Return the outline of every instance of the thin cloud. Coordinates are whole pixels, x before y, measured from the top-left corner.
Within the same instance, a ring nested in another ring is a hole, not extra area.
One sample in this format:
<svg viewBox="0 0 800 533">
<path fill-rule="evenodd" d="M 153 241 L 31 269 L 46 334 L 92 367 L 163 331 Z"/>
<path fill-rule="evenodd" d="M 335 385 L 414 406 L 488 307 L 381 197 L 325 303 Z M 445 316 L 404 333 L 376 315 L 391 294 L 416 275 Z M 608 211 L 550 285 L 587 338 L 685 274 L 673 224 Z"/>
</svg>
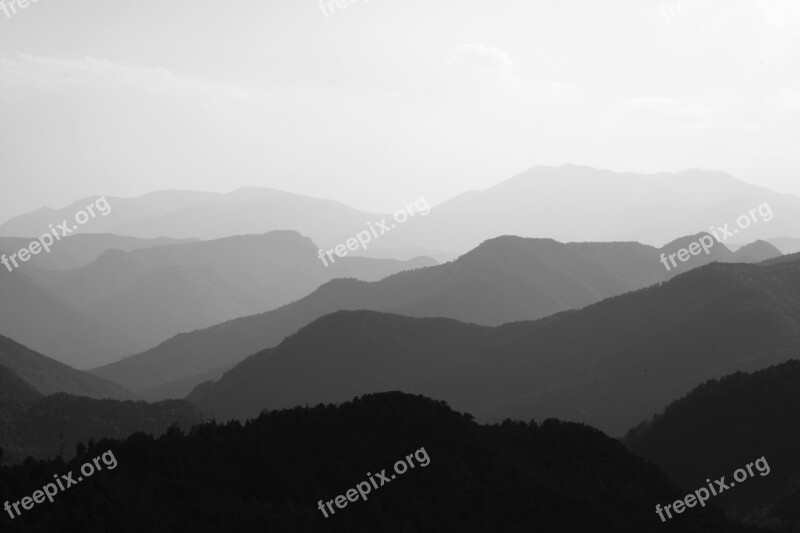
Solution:
<svg viewBox="0 0 800 533">
<path fill-rule="evenodd" d="M 0 87 L 49 90 L 84 90 L 93 89 L 110 90 L 129 89 L 148 93 L 169 94 L 188 94 L 209 96 L 213 95 L 235 99 L 246 99 L 252 96 L 248 90 L 229 84 L 197 80 L 177 75 L 164 68 L 157 67 L 153 68 L 116 63 L 103 59 L 88 57 L 81 59 L 63 59 L 51 57 L 41 57 L 28 54 L 19 54 L 17 59 L 0 58 Z"/>
<path fill-rule="evenodd" d="M 775 112 L 789 112 L 800 111 L 800 92 L 793 89 L 786 89 L 786 90 L 778 94 L 767 97 L 767 102 Z"/>
<path fill-rule="evenodd" d="M 509 68 L 513 67 L 513 63 L 507 54 L 495 47 L 488 47 L 478 43 L 474 44 L 462 44 L 457 46 L 455 52 L 447 62 L 448 67 L 453 68 L 480 68 L 484 69 L 503 68 Z"/>
<path fill-rule="evenodd" d="M 482 77 L 489 77 L 498 79 L 504 84 L 511 87 L 519 87 L 524 84 L 513 72 L 513 63 L 508 55 L 498 48 L 477 43 L 473 44 L 461 44 L 456 47 L 453 54 L 446 63 L 446 67 L 452 70 L 464 72 L 471 72 Z"/>
<path fill-rule="evenodd" d="M 683 102 L 679 99 L 662 97 L 646 97 L 642 98 L 638 98 L 626 101 L 619 104 L 618 108 L 627 111 L 644 111 L 665 110 L 679 106 Z"/>
</svg>

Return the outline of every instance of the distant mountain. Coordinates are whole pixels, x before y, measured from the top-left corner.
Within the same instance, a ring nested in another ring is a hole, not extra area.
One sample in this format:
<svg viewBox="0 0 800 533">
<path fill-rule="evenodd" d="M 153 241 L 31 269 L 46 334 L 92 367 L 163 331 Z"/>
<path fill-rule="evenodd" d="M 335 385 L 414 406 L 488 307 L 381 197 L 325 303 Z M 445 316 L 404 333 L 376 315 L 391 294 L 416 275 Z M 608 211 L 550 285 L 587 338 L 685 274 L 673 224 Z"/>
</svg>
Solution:
<svg viewBox="0 0 800 533">
<path fill-rule="evenodd" d="M 277 346 L 255 354 L 224 374 L 217 382 L 202 384 L 188 397 L 219 418 L 248 418 L 261 410 L 322 401 L 341 401 L 354 394 L 393 389 L 425 394 L 474 413 L 487 420 L 543 418 L 550 416 L 587 423 L 618 436 L 638 421 L 659 410 L 706 379 L 739 370 L 756 370 L 794 357 L 800 337 L 800 261 L 772 266 L 713 263 L 648 288 L 604 300 L 577 311 L 566 312 L 534 322 L 519 322 L 491 328 L 436 319 L 416 319 L 365 311 L 333 313 L 314 322 Z"/>
<path fill-rule="evenodd" d="M 756 263 L 780 257 L 783 255 L 779 249 L 766 241 L 758 240 L 738 249 L 734 255 L 738 258 L 738 262 L 751 263 Z"/>
<path fill-rule="evenodd" d="M 187 429 L 206 420 L 206 416 L 196 406 L 181 400 L 172 400 L 155 403 L 94 399 L 77 397 L 60 393 L 32 400 L 27 399 L 23 405 L 16 400 L 10 402 L 0 393 L 0 446 L 4 451 L 4 461 L 11 463 L 20 462 L 27 457 L 44 458 L 58 456 L 63 445 L 65 458 L 73 457 L 78 442 L 85 442 L 89 439 L 114 438 L 124 438 L 138 432 L 160 435 L 173 425 Z M 6 383 L 9 371 L 0 366 L 0 382 Z"/>
<path fill-rule="evenodd" d="M 758 240 L 740 247 L 736 251 L 732 251 L 723 243 L 715 239 L 711 234 L 705 232 L 694 235 L 685 236 L 674 240 L 662 247 L 659 252 L 664 254 L 662 266 L 669 267 L 669 272 L 671 277 L 701 266 L 715 262 L 730 263 L 756 263 L 775 258 L 782 257 L 782 253 L 774 246 L 765 241 Z M 686 262 L 680 261 L 681 250 L 688 250 L 683 256 L 688 258 Z M 698 255 L 692 255 L 691 251 L 693 246 Z M 708 253 L 704 252 L 708 248 Z"/>
<path fill-rule="evenodd" d="M 373 258 L 407 260 L 420 256 L 425 256 L 432 257 L 441 263 L 448 262 L 456 259 L 461 254 L 443 251 L 417 247 L 384 249 L 380 245 L 380 241 L 376 241 L 373 245 L 372 242 L 366 250 L 360 249 L 353 253 L 353 255 Z"/>
<path fill-rule="evenodd" d="M 345 256 L 327 267 L 318 259 L 318 249 L 311 240 L 294 231 L 276 231 L 263 235 L 247 235 L 208 241 L 166 245 L 132 251 L 108 250 L 88 266 L 62 272 L 38 272 L 33 276 L 38 284 L 67 305 L 76 307 L 97 322 L 102 322 L 108 330 L 129 332 L 136 340 L 115 350 L 105 350 L 104 363 L 158 344 L 178 333 L 192 331 L 239 317 L 267 311 L 303 297 L 327 281 L 338 276 L 350 276 L 366 280 L 376 280 L 404 269 L 435 265 L 434 259 L 421 257 L 406 261 Z M 17 333 L 10 328 L 8 334 L 13 336 Z M 54 352 L 56 356 L 63 357 L 63 352 Z"/>
<path fill-rule="evenodd" d="M 773 265 L 791 263 L 795 262 L 800 260 L 800 252 L 792 254 L 782 256 L 766 260 L 761 263 L 763 265 Z"/>
<path fill-rule="evenodd" d="M 716 229 L 729 224 L 731 231 L 738 231 L 737 237 L 750 241 L 778 236 L 800 238 L 800 197 L 778 193 L 748 184 L 722 172 L 712 172 L 694 169 L 676 173 L 640 174 L 614 172 L 573 165 L 558 167 L 538 166 L 483 191 L 470 191 L 433 207 L 427 216 L 410 219 L 380 238 L 380 245 L 389 248 L 412 246 L 463 252 L 494 236 L 508 234 L 530 237 L 547 237 L 562 241 L 634 241 L 659 246 L 680 236 Z M 751 211 L 766 202 L 775 217 L 768 221 L 757 212 L 747 228 L 738 230 L 735 221 L 741 216 L 749 217 Z"/>
<path fill-rule="evenodd" d="M 21 436 L 18 441 L 0 443 L 7 453 L 7 460 L 18 461 L 29 455 L 39 458 L 56 456 L 59 452 L 59 435 L 63 435 L 63 444 L 66 457 L 73 457 L 77 442 L 85 442 L 89 439 L 114 438 L 122 439 L 139 432 L 161 435 L 174 425 L 186 430 L 205 421 L 208 417 L 198 407 L 182 400 L 170 400 L 154 403 L 139 401 L 100 400 L 78 397 L 59 393 L 41 399 L 28 407 L 14 425 L 15 433 Z"/>
<path fill-rule="evenodd" d="M 339 310 L 369 309 L 419 317 L 441 316 L 486 325 L 541 318 L 562 311 L 583 307 L 606 298 L 667 280 L 682 269 L 665 270 L 659 259 L 662 250 L 636 243 L 561 243 L 548 239 L 528 239 L 506 236 L 490 240 L 451 263 L 399 273 L 375 283 L 341 280 L 330 281 L 305 298 L 270 312 L 239 319 L 170 339 L 155 348 L 93 371 L 151 399 L 161 399 L 163 394 L 186 394 L 203 379 L 216 379 L 220 373 L 253 353 L 276 345 L 289 335 L 323 315 Z M 734 261 L 741 258 L 721 245 L 710 247 L 710 255 L 693 256 L 691 263 L 678 263 L 684 270 L 714 260 Z M 672 243 L 665 249 L 669 254 L 678 251 L 680 243 Z"/>
<path fill-rule="evenodd" d="M 523 531 L 645 533 L 677 532 L 696 533 L 742 532 L 746 529 L 727 523 L 716 508 L 696 509 L 663 524 L 654 512 L 655 502 L 670 502 L 684 495 L 653 466 L 630 453 L 621 444 L 588 427 L 551 420 L 540 423 L 506 423 L 500 426 L 480 426 L 443 404 L 420 397 L 391 393 L 363 397 L 339 406 L 320 406 L 265 414 L 247 424 L 204 424 L 187 435 L 175 430 L 158 439 L 137 435 L 122 442 L 103 439 L 69 465 L 51 461 L 0 469 L 0 501 L 17 501 L 30 484 L 73 469 L 110 449 L 118 463 L 113 471 L 103 471 L 75 488 L 81 498 L 75 503 L 65 496 L 24 515 L 24 520 L 4 520 L 8 532 L 35 530 L 66 532 L 77 522 L 84 533 L 130 530 L 130 524 L 138 524 L 137 532 L 162 523 L 164 531 L 309 532 L 321 531 L 352 532 L 519 532 Z M 337 508 L 332 501 L 357 485 L 365 495 L 348 501 L 342 495 Z M 330 500 L 333 507 L 323 515 L 317 505 Z M 394 466 L 396 461 L 412 462 L 405 472 Z M 385 469 L 385 482 L 378 475 Z"/>
<path fill-rule="evenodd" d="M 185 381 L 186 377 L 224 370 L 263 348 L 274 346 L 301 327 L 328 313 L 342 309 L 366 309 L 390 311 L 416 316 L 445 316 L 478 323 L 493 325 L 516 320 L 538 318 L 576 306 L 583 306 L 603 298 L 665 279 L 668 274 L 659 263 L 655 249 L 634 243 L 565 245 L 554 241 L 504 237 L 489 241 L 477 249 L 448 264 L 399 273 L 375 283 L 360 282 L 352 279 L 335 280 L 324 285 L 307 297 L 269 313 L 248 317 L 170 339 L 154 349 L 92 371 L 152 398 L 147 390 L 179 379 L 185 384 L 176 390 L 186 395 L 199 381 Z M 621 276 L 614 269 L 629 262 L 637 274 Z"/>
<path fill-rule="evenodd" d="M 757 474 L 745 483 L 736 483 L 735 488 L 720 495 L 715 501 L 730 513 L 765 526 L 776 526 L 776 519 L 786 524 L 800 524 L 800 457 L 797 452 L 800 436 L 800 362 L 795 360 L 749 374 L 738 373 L 703 383 L 684 397 L 668 406 L 663 413 L 631 430 L 623 441 L 632 451 L 655 463 L 683 489 L 692 490 L 703 485 L 706 478 L 716 479 L 724 475 L 731 482 L 735 470 L 764 457 L 769 471 L 761 464 L 761 471 L 751 466 Z"/>
<path fill-rule="evenodd" d="M 33 351 L 7 337 L 0 336 L 0 365 L 11 371 L 40 394 L 48 395 L 60 392 L 66 393 L 76 396 L 83 396 L 99 399 L 132 399 L 133 394 L 116 384 L 97 377 L 88 373 L 79 371 Z"/>
<path fill-rule="evenodd" d="M 490 238 L 510 234 L 533 238 L 553 238 L 560 241 L 634 241 L 659 246 L 680 236 L 716 229 L 728 224 L 735 230 L 737 218 L 766 203 L 775 217 L 768 221 L 761 214 L 736 236 L 749 241 L 779 237 L 800 239 L 800 198 L 747 184 L 727 174 L 696 169 L 675 173 L 642 174 L 613 172 L 575 165 L 556 167 L 538 166 L 485 190 L 466 192 L 431 208 L 427 215 L 411 217 L 372 242 L 385 253 L 412 248 L 443 252 L 438 257 L 464 253 Z M 312 198 L 265 188 L 244 188 L 226 194 L 185 191 L 159 191 L 135 198 L 106 197 L 113 210 L 106 216 L 98 216 L 77 230 L 83 232 L 111 233 L 146 238 L 158 237 L 216 239 L 231 236 L 292 229 L 306 235 L 326 251 L 386 217 L 390 229 L 393 215 L 363 212 L 332 201 Z M 81 199 L 63 210 L 44 209 L 13 218 L 0 226 L 0 236 L 39 235 L 49 224 L 70 218 L 97 198 Z"/>
<path fill-rule="evenodd" d="M 87 265 L 95 260 L 105 251 L 115 249 L 126 251 L 184 242 L 193 242 L 194 238 L 181 240 L 164 238 L 152 239 L 142 239 L 109 234 L 77 234 L 58 241 L 51 248 L 51 252 L 32 255 L 24 267 L 27 272 L 32 265 L 42 269 L 59 271 L 77 268 Z M 34 237 L 0 237 L 0 249 L 13 253 L 29 246 Z M 49 230 L 46 225 L 37 229 L 32 235 L 38 237 Z"/>
<path fill-rule="evenodd" d="M 25 269 L 9 272 L 4 268 L 0 268 L 0 334 L 12 338 L 33 350 L 78 368 L 85 368 L 108 362 L 108 354 L 131 353 L 131 348 L 143 349 L 147 346 L 137 342 L 134 333 L 108 327 L 103 321 L 60 299 L 28 277 Z"/>
<path fill-rule="evenodd" d="M 503 366 L 486 359 L 464 373 L 465 387 L 468 380 L 480 375 L 494 382 L 490 367 L 503 369 L 509 378 L 504 384 L 506 398 L 492 413 L 494 417 L 551 415 L 589 423 L 614 435 L 620 435 L 638 421 L 656 412 L 703 381 L 735 371 L 752 371 L 793 358 L 800 339 L 800 261 L 774 266 L 712 264 L 681 275 L 665 283 L 608 300 L 563 317 L 508 346 L 503 353 Z M 537 362 L 531 365 L 531 353 Z"/>
<path fill-rule="evenodd" d="M 135 198 L 105 197 L 112 209 L 107 216 L 97 216 L 76 230 L 82 233 L 111 233 L 142 238 L 168 237 L 181 239 L 190 238 L 210 239 L 291 229 L 308 236 L 322 247 L 329 249 L 368 227 L 368 222 L 380 220 L 382 215 L 360 211 L 337 202 L 288 193 L 266 188 L 243 188 L 226 194 L 189 191 L 158 191 Z M 49 225 L 65 219 L 72 220 L 77 213 L 98 198 L 92 197 L 79 200 L 67 207 L 57 210 L 45 208 L 13 218 L 0 225 L 0 235 L 7 236 L 40 235 Z"/>
<path fill-rule="evenodd" d="M 774 238 L 772 239 L 768 239 L 768 241 L 779 249 L 782 253 L 787 254 L 792 254 L 800 252 L 800 238 Z"/>
<path fill-rule="evenodd" d="M 0 425 L 15 419 L 18 417 L 22 407 L 30 405 L 42 397 L 32 386 L 7 367 L 0 365 Z M 6 427 L 6 431 L 0 432 L 0 435 L 9 433 Z"/>
<path fill-rule="evenodd" d="M 19 432 L 14 423 L 24 417 L 25 409 L 41 398 L 40 394 L 30 385 L 9 369 L 0 364 L 0 446 L 8 447 L 9 444 L 20 440 Z"/>
<path fill-rule="evenodd" d="M 107 215 L 99 214 L 84 226 L 80 226 L 73 232 L 73 236 L 79 233 L 118 233 L 109 230 L 119 224 L 148 217 L 158 216 L 173 211 L 198 206 L 216 205 L 221 195 L 215 193 L 172 190 L 153 192 L 134 199 L 106 197 L 111 210 Z M 11 218 L 0 225 L 0 236 L 38 236 L 52 224 L 57 224 L 64 220 L 73 220 L 77 212 L 83 210 L 88 205 L 97 201 L 100 195 L 75 201 L 70 205 L 60 209 L 44 207 L 35 211 Z"/>
</svg>

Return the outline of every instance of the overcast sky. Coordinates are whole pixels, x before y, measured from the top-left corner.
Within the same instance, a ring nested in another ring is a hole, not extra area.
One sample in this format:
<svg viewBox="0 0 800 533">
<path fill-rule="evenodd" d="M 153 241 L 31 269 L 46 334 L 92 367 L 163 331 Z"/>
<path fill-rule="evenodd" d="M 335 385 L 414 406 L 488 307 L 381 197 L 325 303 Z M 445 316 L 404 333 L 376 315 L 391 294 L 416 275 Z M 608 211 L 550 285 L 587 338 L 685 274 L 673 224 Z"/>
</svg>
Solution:
<svg viewBox="0 0 800 533">
<path fill-rule="evenodd" d="M 131 196 L 166 188 L 226 191 L 243 186 L 262 186 L 335 199 L 365 210 L 390 211 L 422 195 L 434 204 L 467 190 L 486 188 L 535 165 L 573 163 L 621 171 L 651 172 L 701 168 L 726 171 L 745 181 L 800 195 L 800 2 L 789 0 L 697 0 L 680 12 L 676 3 L 645 0 L 371 0 L 321 9 L 318 0 L 38 0 L 8 17 L 0 9 L 0 220 L 42 206 L 61 207 L 78 198 L 95 194 Z"/>
</svg>

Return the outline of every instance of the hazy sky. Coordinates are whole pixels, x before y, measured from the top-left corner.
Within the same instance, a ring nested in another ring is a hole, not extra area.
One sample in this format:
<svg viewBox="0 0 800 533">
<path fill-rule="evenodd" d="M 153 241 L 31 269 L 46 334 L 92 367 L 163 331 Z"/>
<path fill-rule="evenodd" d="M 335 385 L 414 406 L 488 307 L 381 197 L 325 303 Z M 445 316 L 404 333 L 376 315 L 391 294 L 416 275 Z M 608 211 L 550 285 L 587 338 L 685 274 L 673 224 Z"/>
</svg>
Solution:
<svg viewBox="0 0 800 533">
<path fill-rule="evenodd" d="M 132 196 L 164 188 L 222 191 L 253 185 L 336 199 L 365 210 L 392 211 L 423 194 L 434 204 L 466 190 L 488 187 L 537 164 L 557 165 L 568 162 L 621 171 L 652 172 L 699 168 L 727 171 L 744 180 L 785 192 L 800 193 L 800 2 L 789 0 L 700 0 L 684 3 L 643 0 L 361 0 L 339 9 L 334 1 L 324 14 L 317 0 L 38 0 L 8 17 L 0 10 L 0 220 L 45 205 L 59 207 L 89 194 Z"/>
</svg>

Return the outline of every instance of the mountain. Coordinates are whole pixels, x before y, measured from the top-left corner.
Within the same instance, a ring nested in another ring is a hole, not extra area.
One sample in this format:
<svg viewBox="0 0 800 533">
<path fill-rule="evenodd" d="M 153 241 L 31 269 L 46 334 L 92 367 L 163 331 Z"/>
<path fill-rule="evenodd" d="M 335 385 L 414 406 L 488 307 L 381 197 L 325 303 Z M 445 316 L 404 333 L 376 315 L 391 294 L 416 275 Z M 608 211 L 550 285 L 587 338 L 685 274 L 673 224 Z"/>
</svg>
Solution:
<svg viewBox="0 0 800 533">
<path fill-rule="evenodd" d="M 336 202 L 262 188 L 246 188 L 223 194 L 186 191 L 159 191 L 135 198 L 105 198 L 112 209 L 107 216 L 98 216 L 77 230 L 81 232 L 110 233 L 145 238 L 165 237 L 210 239 L 288 229 L 300 231 L 326 251 L 385 218 L 389 232 L 372 241 L 384 253 L 411 248 L 440 251 L 443 255 L 465 253 L 487 239 L 508 234 L 534 238 L 553 238 L 560 241 L 635 241 L 659 246 L 677 237 L 720 228 L 727 224 L 747 241 L 777 237 L 800 239 L 800 198 L 747 184 L 725 173 L 693 169 L 675 173 L 642 174 L 614 172 L 573 165 L 557 167 L 537 166 L 485 190 L 466 192 L 431 208 L 426 215 L 411 217 L 392 229 L 393 215 L 361 212 Z M 38 235 L 51 224 L 70 218 L 98 198 L 85 198 L 57 211 L 47 208 L 13 218 L 0 226 L 0 236 Z M 739 232 L 735 223 L 741 217 L 755 217 Z"/>
<path fill-rule="evenodd" d="M 99 399 L 131 399 L 133 394 L 118 385 L 85 372 L 79 371 L 33 351 L 9 338 L 0 336 L 0 365 L 12 372 L 41 395 L 48 395 L 60 392 L 66 393 L 76 396 L 83 396 Z"/>
<path fill-rule="evenodd" d="M 124 401 L 97 398 L 130 397 L 129 393 L 117 386 L 50 360 L 4 337 L 0 337 L 0 451 L 6 461 L 19 462 L 28 456 L 40 458 L 57 456 L 61 445 L 68 452 L 74 451 L 76 443 L 92 438 L 114 437 L 123 438 L 138 431 L 161 434 L 173 424 L 188 428 L 205 420 L 205 414 L 196 406 L 181 400 L 168 401 L 151 404 L 141 401 Z"/>
<path fill-rule="evenodd" d="M 703 383 L 681 399 L 670 404 L 662 413 L 632 429 L 623 441 L 635 453 L 655 463 L 683 489 L 690 490 L 704 485 L 705 478 L 716 479 L 725 474 L 731 482 L 735 471 L 762 457 L 764 461 L 754 469 L 757 473 L 754 480 L 736 484 L 735 489 L 722 493 L 714 500 L 729 513 L 766 526 L 800 524 L 800 458 L 797 453 L 800 429 L 800 361 L 794 360 L 752 373 L 738 373 Z"/>
<path fill-rule="evenodd" d="M 495 417 L 538 416 L 544 413 L 566 419 L 586 422 L 614 435 L 621 435 L 636 422 L 653 414 L 703 381 L 735 371 L 752 371 L 792 358 L 800 336 L 800 261 L 773 266 L 712 264 L 676 277 L 668 282 L 608 300 L 563 317 L 510 344 L 503 350 L 502 363 L 485 358 L 462 373 L 462 394 L 466 394 L 469 381 L 479 376 L 493 383 L 503 383 L 502 396 L 506 397 L 490 414 Z"/>
<path fill-rule="evenodd" d="M 41 397 L 40 393 L 11 370 L 0 364 L 0 405 L 3 409 L 0 412 L 0 419 L 5 419 L 8 412 L 9 406 L 19 406 L 30 405 Z"/>
<path fill-rule="evenodd" d="M 30 385 L 9 369 L 0 364 L 0 442 L 0 446 L 5 446 L 20 439 L 15 422 L 23 418 L 26 408 L 41 398 L 40 394 Z M 0 454 L 0 463 L 2 463 L 3 453 Z M 0 448 L 0 452 L 4 449 Z"/>
<path fill-rule="evenodd" d="M 125 438 L 135 433 L 162 434 L 174 425 L 187 430 L 207 419 L 206 414 L 194 405 L 182 400 L 169 400 L 153 403 L 136 401 L 98 400 L 59 393 L 44 397 L 26 408 L 14 424 L 14 432 L 19 436 L 18 440 L 9 442 L 6 438 L 0 445 L 6 450 L 9 461 L 19 461 L 28 456 L 39 458 L 58 456 L 60 446 L 59 435 L 63 435 L 63 448 L 70 457 L 77 444 L 88 439 L 115 438 Z"/>
<path fill-rule="evenodd" d="M 0 500 L 17 501 L 37 479 L 48 480 L 105 454 L 103 465 L 113 465 L 72 489 L 80 499 L 62 497 L 3 525 L 10 532 L 27 530 L 74 531 L 78 523 L 81 531 L 196 531 L 365 532 L 458 531 L 468 532 L 577 531 L 639 533 L 670 531 L 694 533 L 743 532 L 744 528 L 728 523 L 717 509 L 706 506 L 662 524 L 654 511 L 655 502 L 670 502 L 683 496 L 655 467 L 627 451 L 622 445 L 589 427 L 554 420 L 483 427 L 443 404 L 422 397 L 389 393 L 362 397 L 338 406 L 323 405 L 265 414 L 246 424 L 204 424 L 186 435 L 176 429 L 159 438 L 136 434 L 122 442 L 111 440 L 98 441 L 67 466 L 54 460 L 0 469 Z M 336 496 L 353 488 L 350 501 Z M 319 501 L 332 503 L 323 516 Z M 402 471 L 399 462 L 413 465 Z"/>
<path fill-rule="evenodd" d="M 738 249 L 734 254 L 740 260 L 737 262 L 752 263 L 756 263 L 782 257 L 782 253 L 777 247 L 770 243 L 762 240 L 758 240 L 753 242 Z"/>
<path fill-rule="evenodd" d="M 308 236 L 322 247 L 328 249 L 367 228 L 368 222 L 381 219 L 380 215 L 356 210 L 337 202 L 288 193 L 266 188 L 244 188 L 225 194 L 190 191 L 157 191 L 135 198 L 105 197 L 110 209 L 106 216 L 97 216 L 78 228 L 75 232 L 106 233 L 142 238 L 154 238 L 167 237 L 181 239 L 191 238 L 212 239 L 249 234 L 261 234 L 272 231 L 292 229 Z M 50 225 L 65 220 L 72 220 L 77 212 L 97 201 L 97 196 L 79 200 L 67 207 L 57 210 L 45 208 L 13 218 L 0 225 L 0 236 L 40 235 Z"/>
<path fill-rule="evenodd" d="M 275 231 L 267 234 L 230 237 L 217 240 L 166 245 L 132 251 L 108 250 L 89 265 L 64 272 L 39 272 L 35 277 L 37 283 L 67 305 L 74 306 L 112 331 L 135 332 L 136 341 L 115 351 L 109 350 L 103 355 L 106 362 L 152 347 L 176 334 L 206 327 L 236 318 L 270 310 L 303 297 L 333 277 L 346 275 L 373 281 L 407 268 L 414 268 L 436 264 L 433 259 L 420 257 L 407 261 L 345 257 L 326 267 L 318 258 L 318 249 L 311 240 L 294 231 Z"/>
<path fill-rule="evenodd" d="M 130 353 L 129 348 L 145 349 L 147 345 L 139 344 L 133 336 L 134 332 L 128 333 L 108 327 L 103 321 L 54 296 L 49 290 L 40 286 L 26 275 L 25 269 L 8 272 L 3 267 L 0 271 L 0 335 L 11 337 L 33 350 L 78 368 L 85 368 L 108 362 L 108 353 Z"/>
<path fill-rule="evenodd" d="M 725 234 L 718 229 L 727 224 L 736 237 L 750 241 L 778 236 L 800 238 L 800 198 L 750 185 L 722 172 L 712 172 L 695 169 L 674 173 L 643 174 L 610 172 L 582 166 L 565 165 L 560 167 L 538 166 L 483 191 L 467 192 L 433 207 L 427 216 L 410 219 L 381 238 L 380 245 L 389 248 L 412 246 L 461 252 L 471 249 L 484 240 L 500 235 L 513 234 L 525 237 L 547 237 L 562 241 L 635 241 L 659 246 L 681 235 L 689 235 L 715 228 L 720 238 Z M 751 219 L 747 229 L 737 228 L 737 217 L 749 218 L 753 209 L 756 222 Z"/>
<path fill-rule="evenodd" d="M 114 381 L 151 399 L 160 399 L 165 394 L 185 396 L 192 387 L 207 379 L 215 379 L 226 369 L 259 350 L 275 346 L 289 335 L 323 315 L 339 310 L 369 309 L 419 317 L 441 316 L 484 325 L 497 325 L 508 322 L 535 319 L 598 302 L 602 299 L 664 281 L 679 272 L 680 268 L 667 271 L 659 260 L 662 250 L 637 243 L 562 243 L 549 239 L 528 239 L 506 236 L 490 240 L 451 263 L 399 273 L 374 283 L 346 279 L 329 282 L 304 298 L 268 313 L 246 317 L 175 337 L 150 350 L 92 371 L 98 375 Z M 719 244 L 710 248 L 710 254 L 692 258 L 692 263 L 678 264 L 683 269 L 702 265 L 711 260 L 736 261 L 741 257 Z M 662 249 L 669 253 L 675 252 L 681 243 L 675 242 Z"/>
<path fill-rule="evenodd" d="M 18 378 L 14 384 L 13 396 L 0 393 L 0 450 L 4 451 L 4 460 L 11 463 L 20 462 L 29 456 L 41 459 L 59 455 L 63 446 L 64 456 L 72 456 L 77 444 L 88 439 L 112 438 L 123 438 L 138 432 L 160 435 L 174 425 L 187 429 L 206 420 L 205 414 L 195 406 L 182 400 L 171 400 L 155 403 L 95 399 L 68 395 L 63 393 L 42 397 Z M 0 383 L 7 385 L 12 372 L 0 365 Z"/>
<path fill-rule="evenodd" d="M 417 247 L 399 248 L 395 248 L 385 249 L 380 246 L 380 241 L 376 241 L 376 243 L 372 244 L 366 249 L 360 249 L 353 253 L 353 255 L 374 258 L 389 259 L 408 260 L 420 256 L 425 256 L 432 257 L 440 263 L 448 262 L 456 259 L 460 254 L 456 253 Z"/>
<path fill-rule="evenodd" d="M 740 247 L 736 251 L 732 251 L 723 243 L 716 239 L 710 233 L 705 232 L 697 234 L 686 236 L 673 240 L 658 250 L 662 255 L 660 259 L 665 269 L 669 268 L 670 277 L 674 276 L 698 267 L 715 262 L 730 263 L 757 263 L 776 258 L 782 257 L 782 253 L 776 247 L 765 241 L 759 240 Z M 687 259 L 685 263 L 680 260 L 681 254 Z M 690 254 L 693 248 L 697 255 Z"/>
<path fill-rule="evenodd" d="M 769 240 L 769 242 L 778 248 L 782 253 L 787 254 L 792 254 L 800 252 L 800 238 L 774 238 Z"/>
<path fill-rule="evenodd" d="M 27 272 L 32 265 L 42 269 L 59 271 L 77 268 L 87 265 L 96 259 L 105 251 L 115 249 L 126 251 L 184 242 L 193 242 L 193 239 L 180 240 L 163 238 L 151 239 L 142 239 L 109 234 L 77 234 L 58 241 L 51 248 L 50 252 L 32 255 L 24 267 Z M 27 248 L 35 238 L 29 237 L 0 237 L 0 249 L 6 250 L 13 253 L 23 248 Z M 45 226 L 37 229 L 32 235 L 39 236 L 47 231 L 49 227 Z"/>
<path fill-rule="evenodd" d="M 503 237 L 491 241 L 451 263 L 399 273 L 374 283 L 345 279 L 328 282 L 305 298 L 271 312 L 239 319 L 199 331 L 174 337 L 153 349 L 93 371 L 99 375 L 140 392 L 191 376 L 231 367 L 248 355 L 267 347 L 274 346 L 301 327 L 328 313 L 342 309 L 367 309 L 393 311 L 414 316 L 445 316 L 478 323 L 494 325 L 510 321 L 542 317 L 576 306 L 587 305 L 604 297 L 659 281 L 666 277 L 666 272 L 658 262 L 654 249 L 634 243 L 622 243 L 596 246 L 576 244 L 566 245 L 552 241 Z M 619 276 L 615 271 L 619 264 L 633 263 L 638 276 Z M 178 389 L 183 396 L 201 381 L 193 381 Z"/>
<path fill-rule="evenodd" d="M 158 216 L 176 210 L 198 206 L 213 205 L 219 201 L 220 195 L 214 193 L 187 191 L 158 191 L 133 199 L 97 196 L 78 200 L 70 205 L 60 209 L 44 207 L 35 211 L 11 218 L 0 225 L 0 236 L 18 236 L 39 235 L 52 224 L 57 224 L 64 220 L 72 220 L 77 212 L 83 210 L 89 205 L 95 203 L 101 198 L 105 198 L 110 208 L 106 215 L 101 215 L 91 219 L 91 224 L 74 229 L 73 236 L 79 233 L 117 233 L 109 230 L 119 224 L 147 217 Z"/>
<path fill-rule="evenodd" d="M 424 394 L 474 413 L 486 420 L 544 418 L 550 416 L 587 423 L 613 435 L 621 435 L 640 420 L 651 415 L 705 380 L 731 372 L 756 370 L 794 357 L 800 338 L 800 261 L 769 266 L 714 263 L 678 276 L 669 281 L 536 321 L 512 323 L 493 328 L 433 319 L 410 318 L 367 311 L 342 311 L 320 318 L 278 345 L 255 354 L 224 374 L 218 381 L 198 386 L 188 398 L 221 419 L 248 418 L 263 408 L 273 409 L 319 401 L 341 401 L 354 394 L 393 389 Z"/>
<path fill-rule="evenodd" d="M 795 262 L 800 260 L 800 252 L 792 254 L 781 256 L 763 261 L 761 264 L 766 265 L 773 265 L 791 263 Z"/>
</svg>

